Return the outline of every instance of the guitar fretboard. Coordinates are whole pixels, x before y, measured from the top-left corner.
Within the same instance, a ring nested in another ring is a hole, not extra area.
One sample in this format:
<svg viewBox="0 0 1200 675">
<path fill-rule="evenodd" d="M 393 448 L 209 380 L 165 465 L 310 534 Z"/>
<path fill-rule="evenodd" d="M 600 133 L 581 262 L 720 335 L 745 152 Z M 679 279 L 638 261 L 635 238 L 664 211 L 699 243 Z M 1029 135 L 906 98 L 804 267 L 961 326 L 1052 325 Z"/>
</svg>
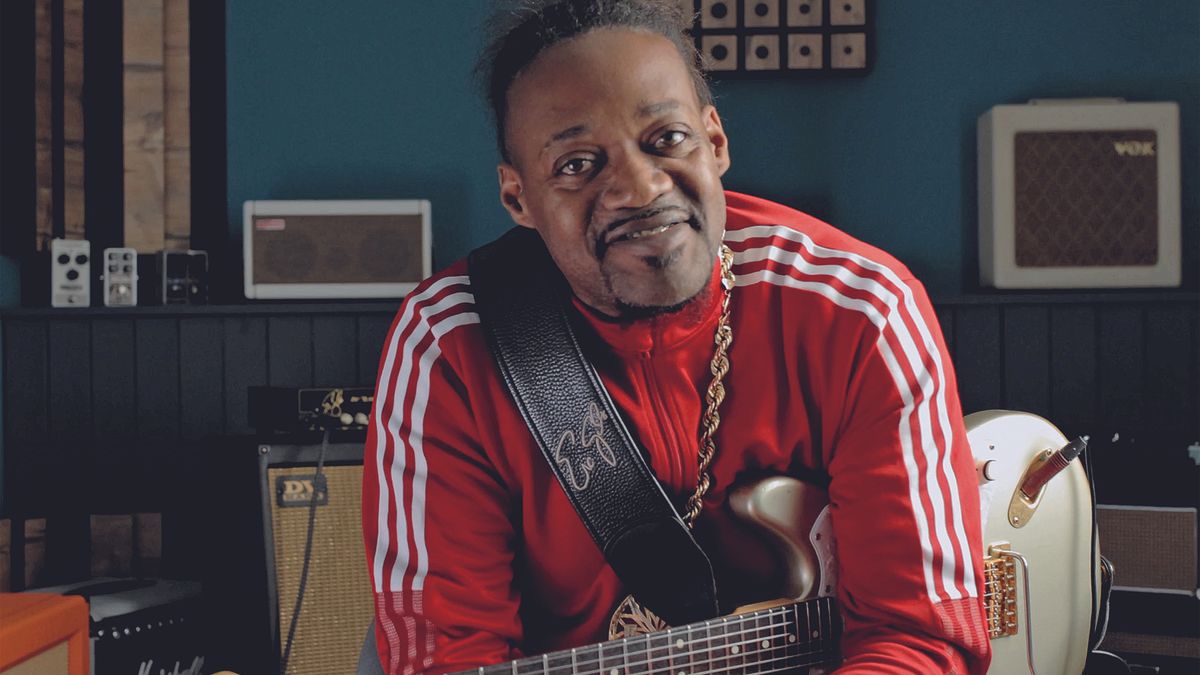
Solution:
<svg viewBox="0 0 1200 675">
<path fill-rule="evenodd" d="M 708 675 L 718 673 L 771 673 L 836 662 L 841 621 L 835 614 L 831 598 L 823 598 L 729 617 L 721 617 L 648 635 L 640 635 L 490 666 L 464 672 L 482 675 L 638 675 L 644 673 L 670 673 L 674 675 Z"/>
</svg>

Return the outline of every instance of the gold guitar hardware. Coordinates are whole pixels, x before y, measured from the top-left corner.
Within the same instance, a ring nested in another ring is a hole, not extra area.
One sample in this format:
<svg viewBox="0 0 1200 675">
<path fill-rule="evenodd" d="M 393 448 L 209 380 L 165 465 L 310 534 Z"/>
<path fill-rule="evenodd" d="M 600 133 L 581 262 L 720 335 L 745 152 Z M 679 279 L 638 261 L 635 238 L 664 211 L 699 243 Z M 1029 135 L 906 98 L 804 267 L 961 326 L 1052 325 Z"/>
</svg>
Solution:
<svg viewBox="0 0 1200 675">
<path fill-rule="evenodd" d="M 1029 522 L 1037 510 L 1045 492 L 1044 485 L 1031 498 L 1025 495 L 1021 489 L 1015 489 L 1011 498 L 1008 510 L 1008 523 L 1015 528 L 1022 528 Z M 1017 483 L 1018 486 L 1024 484 L 1027 477 L 1036 472 L 1054 456 L 1054 451 L 1050 449 L 1045 449 L 1035 457 Z"/>
</svg>

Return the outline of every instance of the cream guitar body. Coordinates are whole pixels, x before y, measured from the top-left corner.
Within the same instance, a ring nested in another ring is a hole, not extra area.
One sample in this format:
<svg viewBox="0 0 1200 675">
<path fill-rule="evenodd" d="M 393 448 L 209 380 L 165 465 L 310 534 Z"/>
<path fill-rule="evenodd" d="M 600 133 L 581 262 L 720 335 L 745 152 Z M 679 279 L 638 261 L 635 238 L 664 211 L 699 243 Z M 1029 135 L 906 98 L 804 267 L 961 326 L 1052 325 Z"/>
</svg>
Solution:
<svg viewBox="0 0 1200 675">
<path fill-rule="evenodd" d="M 984 602 L 988 617 L 993 657 L 989 672 L 1004 675 L 1027 672 L 1052 675 L 1081 673 L 1087 656 L 1092 617 L 1091 496 L 1080 462 L 1070 462 L 1030 500 L 1017 493 L 1027 474 L 1068 443 L 1061 433 L 1043 418 L 1021 413 L 989 411 L 964 418 L 974 455 L 987 480 L 981 478 L 986 586 Z M 774 476 L 735 489 L 728 500 L 737 519 L 769 540 L 786 567 L 781 600 L 745 607 L 732 615 L 686 626 L 648 632 L 662 625 L 655 616 L 620 611 L 612 618 L 609 642 L 478 668 L 478 674 L 521 673 L 615 675 L 657 672 L 696 675 L 717 673 L 826 672 L 837 664 L 841 619 L 836 615 L 837 561 L 825 490 L 794 478 Z"/>
</svg>

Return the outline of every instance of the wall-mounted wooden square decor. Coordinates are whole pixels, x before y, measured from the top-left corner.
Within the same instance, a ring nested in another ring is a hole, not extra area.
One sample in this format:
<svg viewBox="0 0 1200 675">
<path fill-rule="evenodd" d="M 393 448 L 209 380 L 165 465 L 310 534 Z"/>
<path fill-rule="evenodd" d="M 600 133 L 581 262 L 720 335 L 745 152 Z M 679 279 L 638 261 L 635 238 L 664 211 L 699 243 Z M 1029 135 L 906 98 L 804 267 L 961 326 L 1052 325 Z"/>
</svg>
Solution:
<svg viewBox="0 0 1200 675">
<path fill-rule="evenodd" d="M 874 58 L 874 21 L 873 0 L 681 0 L 684 9 L 694 14 L 692 34 L 709 72 L 718 77 L 758 77 L 782 74 L 791 76 L 830 75 L 862 75 L 870 71 Z"/>
</svg>

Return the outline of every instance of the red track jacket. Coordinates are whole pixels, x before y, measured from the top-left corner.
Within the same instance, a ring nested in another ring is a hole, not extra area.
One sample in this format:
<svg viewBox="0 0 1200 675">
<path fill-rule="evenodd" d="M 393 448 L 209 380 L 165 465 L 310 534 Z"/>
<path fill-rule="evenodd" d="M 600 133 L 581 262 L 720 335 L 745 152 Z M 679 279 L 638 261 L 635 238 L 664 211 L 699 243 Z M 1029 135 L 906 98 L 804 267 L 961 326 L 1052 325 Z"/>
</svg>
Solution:
<svg viewBox="0 0 1200 675">
<path fill-rule="evenodd" d="M 728 193 L 727 245 L 733 249 L 736 284 L 731 301 L 733 340 L 710 489 L 699 521 L 718 520 L 730 487 L 748 475 L 825 473 L 840 568 L 836 595 L 845 624 L 842 645 L 845 672 L 984 672 L 990 655 L 981 606 L 981 542 L 978 490 L 953 373 L 933 311 L 922 287 L 899 261 L 805 214 L 750 196 Z M 390 673 L 454 671 L 604 639 L 608 618 L 624 592 L 560 487 L 496 372 L 477 316 L 464 260 L 425 281 L 403 301 L 384 347 L 364 465 L 363 526 L 375 599 L 379 656 Z M 580 338 L 665 490 L 681 503 L 694 490 L 700 420 L 719 308 L 716 272 L 708 298 L 673 316 L 629 323 L 610 321 L 575 303 L 591 332 Z"/>
</svg>

